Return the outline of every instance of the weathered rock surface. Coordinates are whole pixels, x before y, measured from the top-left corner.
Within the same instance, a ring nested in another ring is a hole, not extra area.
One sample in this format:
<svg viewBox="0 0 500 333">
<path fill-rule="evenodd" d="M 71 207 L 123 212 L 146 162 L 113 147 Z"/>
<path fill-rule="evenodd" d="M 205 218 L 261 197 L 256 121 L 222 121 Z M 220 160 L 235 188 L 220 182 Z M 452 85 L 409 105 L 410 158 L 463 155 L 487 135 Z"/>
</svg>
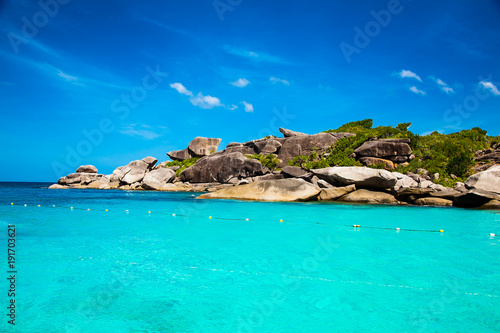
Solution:
<svg viewBox="0 0 500 333">
<path fill-rule="evenodd" d="M 299 167 L 291 166 L 285 166 L 282 168 L 282 172 L 286 178 L 294 178 L 303 176 L 311 172 L 309 172 Z"/>
<path fill-rule="evenodd" d="M 393 175 L 396 176 L 397 180 L 396 184 L 394 185 L 393 190 L 398 191 L 409 188 L 418 187 L 418 182 L 416 181 L 412 178 L 406 175 L 397 172 L 393 172 Z"/>
<path fill-rule="evenodd" d="M 500 166 L 497 165 L 489 168 L 488 170 L 473 175 L 468 178 L 465 183 L 465 187 L 468 189 L 475 189 L 492 192 L 500 195 Z"/>
<path fill-rule="evenodd" d="M 395 168 L 393 162 L 389 160 L 373 157 L 362 157 L 358 160 L 366 166 L 379 165 L 383 165 L 384 169 L 387 170 L 392 170 Z"/>
<path fill-rule="evenodd" d="M 49 185 L 49 189 L 68 189 L 68 186 L 66 186 L 58 184 L 54 184 L 50 186 Z"/>
<path fill-rule="evenodd" d="M 283 134 L 285 138 L 291 137 L 302 136 L 306 136 L 309 135 L 301 132 L 298 132 L 282 128 L 279 128 L 279 131 Z"/>
<path fill-rule="evenodd" d="M 167 155 L 169 158 L 175 161 L 176 160 L 182 161 L 187 159 L 191 159 L 192 157 L 188 149 L 186 147 L 185 149 L 168 152 Z"/>
<path fill-rule="evenodd" d="M 363 157 L 374 157 L 386 159 L 398 163 L 402 163 L 407 161 L 412 153 L 412 151 L 409 145 L 409 139 L 382 139 L 384 140 L 368 141 L 364 142 L 359 148 L 355 150 L 355 153 L 358 158 Z"/>
<path fill-rule="evenodd" d="M 269 140 L 264 140 L 255 142 L 255 146 L 258 153 L 265 154 L 273 154 L 277 152 L 281 147 L 282 146 L 280 142 L 276 140 L 272 139 L 267 139 Z"/>
<path fill-rule="evenodd" d="M 325 201 L 334 201 L 343 196 L 347 194 L 356 190 L 356 189 L 355 185 L 347 185 L 349 186 L 341 187 L 337 187 L 326 189 L 321 190 L 321 191 L 318 197 L 318 200 Z"/>
<path fill-rule="evenodd" d="M 387 189 L 391 188 L 396 184 L 397 180 L 396 176 L 386 170 L 366 168 L 367 167 L 328 167 L 330 168 L 318 169 L 312 169 L 311 171 L 320 178 L 335 186 L 344 186 L 354 184 L 358 188 L 383 189 Z"/>
<path fill-rule="evenodd" d="M 216 152 L 222 139 L 216 138 L 197 137 L 191 141 L 188 146 L 189 151 L 193 157 L 202 157 L 207 156 L 214 152 Z"/>
<path fill-rule="evenodd" d="M 258 160 L 246 158 L 242 153 L 230 153 L 228 154 L 220 154 L 205 157 L 199 160 L 192 166 L 181 172 L 180 179 L 185 182 L 198 183 L 206 183 L 213 182 L 226 183 L 233 177 L 243 178 L 259 176 L 268 172 L 268 169 L 261 164 Z"/>
<path fill-rule="evenodd" d="M 500 200 L 489 200 L 491 201 L 487 202 L 478 208 L 485 209 L 500 210 Z"/>
<path fill-rule="evenodd" d="M 149 168 L 149 164 L 141 160 L 137 160 L 131 162 L 122 168 L 118 177 L 120 182 L 127 184 L 131 184 L 142 181 L 145 175 Z"/>
<path fill-rule="evenodd" d="M 166 183 L 161 187 L 156 190 L 168 192 L 188 192 L 193 191 L 193 187 L 187 184 L 181 183 L 176 183 L 174 184 L 170 183 Z"/>
<path fill-rule="evenodd" d="M 337 199 L 337 201 L 344 202 L 358 203 L 381 204 L 396 204 L 399 202 L 392 195 L 384 192 L 372 191 L 364 189 L 361 189 L 347 194 Z"/>
<path fill-rule="evenodd" d="M 452 206 L 454 201 L 447 199 L 435 197 L 423 197 L 425 198 L 420 198 L 415 201 L 414 203 L 415 205 L 428 206 Z"/>
<path fill-rule="evenodd" d="M 201 195 L 199 199 L 212 199 L 216 198 L 249 200 L 272 201 L 306 201 L 315 200 L 319 193 L 320 189 L 300 179 L 283 179 L 279 180 L 270 180 L 255 182 L 223 189 L 210 193 Z"/>
<path fill-rule="evenodd" d="M 97 173 L 98 171 L 98 170 L 95 166 L 91 165 L 81 165 L 76 171 L 76 173 Z"/>
<path fill-rule="evenodd" d="M 142 181 L 142 187 L 147 190 L 156 190 L 173 181 L 176 175 L 174 171 L 167 168 L 160 168 L 147 173 Z"/>
<path fill-rule="evenodd" d="M 142 159 L 142 161 L 146 163 L 148 166 L 148 170 L 151 170 L 155 165 L 158 161 L 156 158 L 149 156 Z"/>
<path fill-rule="evenodd" d="M 318 134 L 301 136 L 297 136 L 291 137 L 284 141 L 280 149 L 278 154 L 278 158 L 281 162 L 280 166 L 286 166 L 288 162 L 297 156 L 302 155 L 306 156 L 310 154 L 315 151 L 320 154 L 324 152 L 328 148 L 337 141 L 337 138 L 327 133 L 320 133 Z"/>
</svg>

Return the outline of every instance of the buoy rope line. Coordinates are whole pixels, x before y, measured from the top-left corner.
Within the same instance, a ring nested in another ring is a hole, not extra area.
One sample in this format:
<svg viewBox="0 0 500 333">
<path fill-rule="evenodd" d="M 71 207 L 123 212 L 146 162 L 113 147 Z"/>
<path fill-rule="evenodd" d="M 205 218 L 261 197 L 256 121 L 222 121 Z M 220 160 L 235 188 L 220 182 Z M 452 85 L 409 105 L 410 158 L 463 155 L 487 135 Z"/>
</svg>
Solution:
<svg viewBox="0 0 500 333">
<path fill-rule="evenodd" d="M 372 229 L 381 230 L 400 231 L 419 232 L 440 233 L 444 233 L 444 230 L 422 230 L 414 229 L 398 228 L 378 227 L 355 225 L 333 225 L 322 223 L 316 222 L 312 222 L 302 221 L 298 223 L 304 224 L 311 224 L 322 225 L 330 227 L 336 227 L 340 226 L 347 227 L 351 227 L 355 229 Z M 205 218 L 205 216 L 197 215 L 190 215 L 171 213 L 155 212 L 156 215 L 160 215 L 176 217 L 186 217 Z M 208 219 L 231 221 L 250 221 L 250 218 L 241 219 L 243 218 L 229 218 L 208 216 Z M 66 206 L 52 205 L 46 207 L 51 208 L 61 208 L 73 210 L 90 211 L 92 210 L 89 208 L 72 207 Z M 19 204 L 11 203 L 11 206 L 21 206 L 28 207 L 28 204 Z M 93 211 L 109 212 L 109 209 L 94 209 Z M 291 220 L 287 220 L 286 223 L 297 223 L 296 221 Z M 490 232 L 489 237 L 496 237 L 496 234 Z M 283 223 L 285 222 L 282 218 L 278 222 Z M 149 216 L 153 214 L 152 211 L 148 211 Z M 129 210 L 125 210 L 124 212 L 129 213 Z M 42 207 L 41 205 L 37 205 L 37 207 Z"/>
<path fill-rule="evenodd" d="M 298 279 L 316 281 L 328 282 L 346 284 L 354 284 L 367 285 L 385 288 L 397 288 L 417 290 L 426 291 L 432 290 L 435 288 L 423 287 L 418 287 L 405 285 L 391 284 L 384 284 L 367 281 L 360 281 L 338 280 L 326 278 L 318 277 L 304 276 L 306 277 L 290 275 L 282 274 L 278 274 L 284 278 Z M 271 273 L 263 272 L 247 273 L 249 272 L 221 269 L 209 268 L 191 267 L 185 266 L 185 268 L 193 269 L 197 269 L 206 271 L 210 271 L 235 274 L 252 275 L 261 275 L 276 276 L 277 274 Z M 469 292 L 462 292 L 463 295 L 474 296 L 480 296 L 494 298 L 500 298 L 500 296 L 496 295 L 475 293 Z"/>
</svg>

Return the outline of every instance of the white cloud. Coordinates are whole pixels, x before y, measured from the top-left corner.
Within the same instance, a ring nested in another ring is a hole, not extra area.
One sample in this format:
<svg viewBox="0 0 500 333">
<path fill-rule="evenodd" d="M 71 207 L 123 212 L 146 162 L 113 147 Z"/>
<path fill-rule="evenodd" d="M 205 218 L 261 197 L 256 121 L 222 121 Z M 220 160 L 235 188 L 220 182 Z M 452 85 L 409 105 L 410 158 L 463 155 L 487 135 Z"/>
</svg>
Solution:
<svg viewBox="0 0 500 333">
<path fill-rule="evenodd" d="M 242 87 L 246 87 L 246 86 L 251 83 L 246 79 L 244 78 L 239 78 L 237 81 L 233 82 L 231 82 L 231 84 L 237 87 L 244 88 Z"/>
<path fill-rule="evenodd" d="M 122 134 L 127 135 L 133 137 L 137 137 L 148 140 L 152 140 L 157 138 L 163 136 L 166 131 L 166 128 L 162 126 L 158 126 L 158 128 L 154 128 L 148 125 L 142 124 L 130 124 L 122 127 L 119 131 Z"/>
<path fill-rule="evenodd" d="M 273 84 L 275 84 L 279 82 L 284 84 L 288 86 L 290 85 L 290 82 L 286 80 L 280 79 L 275 77 L 271 77 L 270 80 Z"/>
<path fill-rule="evenodd" d="M 233 104 L 234 105 L 228 106 L 226 106 L 226 109 L 230 110 L 234 110 L 238 108 L 238 106 L 237 106 Z"/>
<path fill-rule="evenodd" d="M 254 110 L 254 109 L 253 105 L 244 101 L 240 103 L 244 104 L 245 108 L 245 111 L 248 112 L 253 112 Z"/>
<path fill-rule="evenodd" d="M 193 93 L 185 88 L 181 83 L 172 83 L 174 84 L 170 84 L 170 87 L 176 90 L 180 93 L 189 96 L 193 97 Z"/>
<path fill-rule="evenodd" d="M 440 86 L 441 90 L 450 95 L 455 93 L 454 89 L 448 86 L 445 82 L 438 78 L 433 76 L 430 76 L 430 79 Z"/>
<path fill-rule="evenodd" d="M 215 107 L 223 106 L 219 98 L 210 96 L 209 95 L 205 96 L 203 94 L 199 93 L 197 95 L 190 98 L 190 102 L 194 105 L 204 109 L 211 109 Z"/>
<path fill-rule="evenodd" d="M 68 81 L 69 82 L 75 82 L 79 80 L 77 77 L 68 75 L 62 72 L 63 71 L 58 71 L 57 75 L 64 79 Z"/>
<path fill-rule="evenodd" d="M 456 92 L 452 89 L 454 88 L 449 87 L 445 86 L 447 87 L 442 87 L 441 89 L 448 94 L 453 94 Z"/>
<path fill-rule="evenodd" d="M 416 74 L 408 70 L 400 70 L 402 71 L 397 74 L 402 78 L 414 78 L 421 82 L 422 81 L 420 77 Z"/>
<path fill-rule="evenodd" d="M 426 93 L 427 92 L 418 89 L 417 87 L 413 86 L 408 89 L 416 94 L 418 94 L 425 95 Z"/>
<path fill-rule="evenodd" d="M 500 91 L 499 90 L 492 82 L 486 81 L 483 81 L 479 82 L 479 84 L 482 88 L 488 90 L 494 95 L 498 96 L 500 95 Z"/>
</svg>

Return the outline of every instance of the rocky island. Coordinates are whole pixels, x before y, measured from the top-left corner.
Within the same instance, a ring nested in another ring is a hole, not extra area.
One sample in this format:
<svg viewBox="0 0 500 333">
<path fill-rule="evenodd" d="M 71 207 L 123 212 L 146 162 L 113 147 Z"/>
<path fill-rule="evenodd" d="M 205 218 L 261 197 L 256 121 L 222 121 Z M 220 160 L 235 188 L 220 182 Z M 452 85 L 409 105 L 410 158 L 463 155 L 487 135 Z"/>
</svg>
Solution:
<svg viewBox="0 0 500 333">
<path fill-rule="evenodd" d="M 49 188 L 58 189 L 81 188 L 162 191 L 209 192 L 199 195 L 199 199 L 231 199 L 277 201 L 331 201 L 353 203 L 434 206 L 452 206 L 468 208 L 500 209 L 500 138 L 488 136 L 486 132 L 477 128 L 447 135 L 435 132 L 426 136 L 415 135 L 407 129 L 411 123 L 403 123 L 395 127 L 385 126 L 373 127 L 373 120 L 367 119 L 346 124 L 336 129 L 310 135 L 281 128 L 282 138 L 271 136 L 243 143 L 230 142 L 224 150 L 218 151 L 221 139 L 197 137 L 191 141 L 185 149 L 168 152 L 167 156 L 173 161 L 159 163 L 155 157 L 147 157 L 116 168 L 111 175 L 99 174 L 97 168 L 91 165 L 80 166 L 75 172 L 61 178 Z"/>
</svg>

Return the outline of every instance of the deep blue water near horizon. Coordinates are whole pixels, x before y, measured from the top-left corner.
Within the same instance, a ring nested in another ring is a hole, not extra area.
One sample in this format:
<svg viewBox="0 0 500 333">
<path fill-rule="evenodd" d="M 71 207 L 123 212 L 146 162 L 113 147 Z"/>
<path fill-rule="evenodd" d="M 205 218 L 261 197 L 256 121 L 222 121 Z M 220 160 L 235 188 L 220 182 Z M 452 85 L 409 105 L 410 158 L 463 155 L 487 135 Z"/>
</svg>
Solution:
<svg viewBox="0 0 500 333">
<path fill-rule="evenodd" d="M 445 208 L 345 205 L 326 203 L 274 203 L 227 200 L 198 200 L 193 193 L 138 192 L 114 190 L 47 190 L 48 183 L 0 183 L 0 245 L 5 256 L 0 265 L 1 332 L 496 332 L 500 331 L 500 237 L 490 237 L 490 233 L 500 234 L 500 216 L 498 212 Z M 8 224 L 16 224 L 16 328 L 8 324 L 7 229 Z"/>
</svg>

